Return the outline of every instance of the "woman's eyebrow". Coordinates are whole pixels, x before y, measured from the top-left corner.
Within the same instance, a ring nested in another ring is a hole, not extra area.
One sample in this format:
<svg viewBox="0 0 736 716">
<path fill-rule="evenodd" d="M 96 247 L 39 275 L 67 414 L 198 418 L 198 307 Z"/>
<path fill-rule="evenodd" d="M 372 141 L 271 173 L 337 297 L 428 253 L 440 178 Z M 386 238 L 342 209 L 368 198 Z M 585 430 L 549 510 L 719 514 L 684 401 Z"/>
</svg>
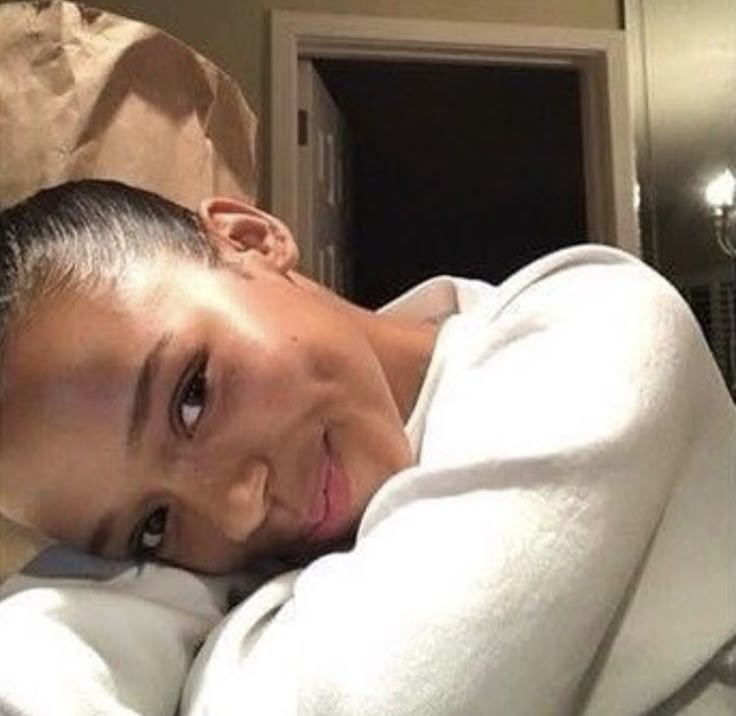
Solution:
<svg viewBox="0 0 736 716">
<path fill-rule="evenodd" d="M 155 381 L 156 376 L 160 366 L 162 352 L 173 337 L 173 333 L 168 332 L 159 338 L 147 355 L 139 371 L 135 387 L 132 408 L 130 414 L 127 443 L 129 449 L 134 448 L 140 439 L 150 414 L 151 398 L 151 388 Z"/>
</svg>

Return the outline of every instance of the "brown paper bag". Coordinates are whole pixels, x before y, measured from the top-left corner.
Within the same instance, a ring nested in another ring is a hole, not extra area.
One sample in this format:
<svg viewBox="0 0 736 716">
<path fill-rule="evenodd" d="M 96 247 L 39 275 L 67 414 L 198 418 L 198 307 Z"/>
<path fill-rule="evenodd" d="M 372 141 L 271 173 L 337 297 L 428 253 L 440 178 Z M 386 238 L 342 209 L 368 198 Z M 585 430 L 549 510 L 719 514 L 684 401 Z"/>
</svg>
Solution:
<svg viewBox="0 0 736 716">
<path fill-rule="evenodd" d="M 0 207 L 9 206 L 45 186 L 76 178 L 112 178 L 155 191 L 194 210 L 203 197 L 217 194 L 256 200 L 255 151 L 256 119 L 233 80 L 188 47 L 153 27 L 67 2 L 53 2 L 0 4 Z M 47 541 L 29 531 L 17 527 L 0 517 L 0 579 L 32 557 Z"/>
<path fill-rule="evenodd" d="M 256 119 L 235 82 L 210 62 L 170 36 L 151 26 L 68 2 L 55 1 L 0 4 L 0 207 L 9 205 L 45 186 L 76 178 L 113 178 L 152 190 L 194 209 L 202 197 L 218 194 L 256 199 L 255 146 Z"/>
</svg>

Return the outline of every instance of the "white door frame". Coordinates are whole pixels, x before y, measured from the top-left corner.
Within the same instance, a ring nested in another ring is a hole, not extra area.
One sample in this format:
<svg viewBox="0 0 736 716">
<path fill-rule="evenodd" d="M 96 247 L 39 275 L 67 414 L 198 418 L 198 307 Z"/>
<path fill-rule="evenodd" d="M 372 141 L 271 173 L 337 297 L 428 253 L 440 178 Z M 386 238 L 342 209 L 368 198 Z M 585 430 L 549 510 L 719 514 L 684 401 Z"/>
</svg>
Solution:
<svg viewBox="0 0 736 716">
<path fill-rule="evenodd" d="M 401 60 L 570 67 L 580 71 L 588 236 L 594 241 L 618 246 L 639 256 L 640 244 L 634 204 L 634 151 L 629 102 L 625 35 L 624 31 L 475 23 L 281 11 L 271 11 L 271 115 L 270 120 L 271 210 L 290 226 L 297 227 L 298 186 L 297 157 L 297 58 L 333 58 Z"/>
</svg>

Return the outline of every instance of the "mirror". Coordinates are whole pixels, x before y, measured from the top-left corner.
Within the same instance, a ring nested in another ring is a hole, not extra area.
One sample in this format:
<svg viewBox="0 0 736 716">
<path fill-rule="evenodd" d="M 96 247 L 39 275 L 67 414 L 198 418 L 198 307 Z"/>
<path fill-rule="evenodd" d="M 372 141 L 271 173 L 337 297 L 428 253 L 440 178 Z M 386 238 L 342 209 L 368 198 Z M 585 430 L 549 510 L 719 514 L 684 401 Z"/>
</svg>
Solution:
<svg viewBox="0 0 736 716">
<path fill-rule="evenodd" d="M 639 214 L 645 258 L 674 283 L 690 303 L 699 320 L 732 394 L 736 395 L 736 301 L 735 296 L 736 260 L 720 249 L 717 239 L 717 218 L 706 200 L 707 185 L 728 169 L 736 173 L 736 1 L 732 0 L 625 0 L 626 26 L 630 47 L 639 195 Z M 736 229 L 736 215 L 732 215 L 728 230 L 732 237 Z"/>
</svg>

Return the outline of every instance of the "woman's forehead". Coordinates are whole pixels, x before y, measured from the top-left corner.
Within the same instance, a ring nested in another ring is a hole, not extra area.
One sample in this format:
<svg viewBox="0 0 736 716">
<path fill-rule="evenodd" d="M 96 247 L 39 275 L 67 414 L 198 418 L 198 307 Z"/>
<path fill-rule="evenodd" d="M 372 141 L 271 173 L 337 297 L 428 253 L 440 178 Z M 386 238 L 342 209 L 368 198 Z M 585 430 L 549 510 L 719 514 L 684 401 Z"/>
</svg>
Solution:
<svg viewBox="0 0 736 716">
<path fill-rule="evenodd" d="M 131 391 L 130 385 L 151 331 L 148 320 L 139 319 L 111 297 L 107 302 L 79 296 L 64 296 L 39 308 L 21 330 L 15 332 L 8 343 L 3 366 L 0 398 L 3 408 L 3 418 L 0 433 L 3 443 L 13 446 L 27 445 L 30 438 L 48 439 L 51 434 L 64 435 L 70 431 L 87 429 L 90 422 L 103 420 L 109 422 L 123 410 Z"/>
<path fill-rule="evenodd" d="M 127 354 L 141 349 L 140 344 L 164 322 L 173 325 L 180 322 L 188 307 L 201 293 L 198 287 L 209 270 L 203 267 L 202 275 L 197 274 L 194 267 L 183 261 L 138 261 L 114 279 L 89 284 L 80 282 L 48 295 L 33 305 L 8 340 L 7 361 L 11 367 L 17 363 L 34 365 L 37 370 L 47 365 L 56 367 L 63 361 L 76 365 L 94 360 L 122 358 Z"/>
<path fill-rule="evenodd" d="M 140 365 L 148 350 L 165 333 L 182 333 L 195 314 L 205 308 L 213 309 L 222 298 L 214 283 L 217 279 L 215 271 L 204 266 L 200 269 L 186 263 L 174 261 L 169 264 L 146 263 L 126 273 L 121 279 L 88 289 L 77 287 L 47 297 L 32 309 L 29 316 L 8 338 L 2 369 L 0 396 L 4 403 L 14 397 L 25 402 L 39 396 L 54 396 L 54 402 L 64 402 L 77 393 L 92 398 L 108 396 L 119 389 L 118 384 L 130 379 L 130 372 Z"/>
<path fill-rule="evenodd" d="M 4 407 L 0 437 L 8 438 L 21 430 L 79 425 L 93 417 L 109 419 L 111 410 L 119 414 L 122 405 L 132 401 L 134 385 L 146 356 L 165 334 L 184 334 L 193 317 L 205 307 L 211 310 L 222 297 L 212 284 L 212 270 L 205 267 L 199 274 L 193 268 L 174 263 L 168 272 L 145 267 L 113 285 L 85 291 L 78 289 L 51 296 L 34 308 L 30 318 L 8 340 L 0 378 L 0 401 Z"/>
<path fill-rule="evenodd" d="M 135 326 L 123 316 L 114 316 L 101 307 L 95 310 L 79 304 L 46 316 L 40 316 L 32 322 L 9 343 L 3 368 L 2 406 L 4 416 L 2 430 L 6 439 L 21 429 L 25 432 L 31 427 L 62 429 L 76 424 L 90 412 L 119 403 L 124 395 L 143 337 L 136 334 Z"/>
<path fill-rule="evenodd" d="M 13 332 L 7 346 L 3 373 L 5 392 L 12 392 L 20 387 L 27 390 L 29 385 L 59 380 L 64 385 L 87 373 L 94 380 L 105 366 L 113 367 L 125 361 L 135 349 L 139 334 L 145 327 L 145 322 L 135 320 L 135 313 L 125 309 L 125 305 L 110 292 L 110 296 L 59 296 L 53 301 L 47 301 L 33 310 L 32 319 L 24 322 L 20 329 Z"/>
<path fill-rule="evenodd" d="M 9 343 L 3 370 L 2 406 L 3 419 L 0 423 L 0 467 L 4 475 L 4 501 L 14 502 L 25 515 L 60 498 L 57 488 L 60 484 L 71 486 L 67 478 L 116 467 L 101 462 L 121 459 L 125 435 L 125 425 L 132 398 L 132 385 L 148 331 L 139 327 L 117 304 L 66 297 L 39 311 Z"/>
</svg>

